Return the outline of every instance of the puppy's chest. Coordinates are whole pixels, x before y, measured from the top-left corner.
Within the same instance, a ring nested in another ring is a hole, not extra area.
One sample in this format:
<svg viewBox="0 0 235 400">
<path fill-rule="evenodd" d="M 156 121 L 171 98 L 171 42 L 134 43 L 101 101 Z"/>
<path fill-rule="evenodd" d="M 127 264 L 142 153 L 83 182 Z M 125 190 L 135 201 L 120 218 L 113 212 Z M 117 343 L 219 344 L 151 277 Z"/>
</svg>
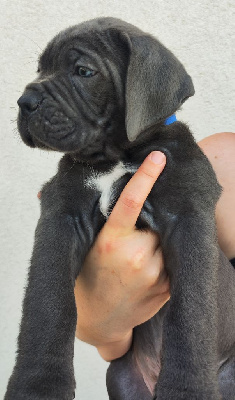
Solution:
<svg viewBox="0 0 235 400">
<path fill-rule="evenodd" d="M 121 192 L 127 182 L 130 178 L 136 171 L 138 167 L 121 161 L 116 164 L 116 165 L 109 169 L 104 172 L 99 172 L 93 169 L 92 168 L 89 175 L 84 182 L 86 187 L 99 192 L 100 196 L 99 204 L 101 213 L 102 213 L 106 219 L 109 215 Z"/>
</svg>

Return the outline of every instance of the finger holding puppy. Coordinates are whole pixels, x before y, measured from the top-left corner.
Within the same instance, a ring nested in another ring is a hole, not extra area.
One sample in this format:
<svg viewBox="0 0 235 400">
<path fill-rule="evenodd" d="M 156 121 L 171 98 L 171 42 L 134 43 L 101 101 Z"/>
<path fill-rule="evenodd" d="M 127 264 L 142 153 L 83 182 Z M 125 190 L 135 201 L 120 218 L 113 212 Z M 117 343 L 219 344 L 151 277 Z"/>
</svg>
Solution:
<svg viewBox="0 0 235 400">
<path fill-rule="evenodd" d="M 127 351 L 131 344 L 133 327 L 144 322 L 153 316 L 165 303 L 169 298 L 169 281 L 164 268 L 162 253 L 159 244 L 158 236 L 151 232 L 143 232 L 136 229 L 135 224 L 145 201 L 152 187 L 165 166 L 166 159 L 163 153 L 153 151 L 145 160 L 135 174 L 130 180 L 124 189 L 109 218 L 99 235 L 92 249 L 88 255 L 82 270 L 76 282 L 75 293 L 78 315 L 76 336 L 80 339 L 96 346 L 104 359 L 109 360 L 119 357 Z"/>
</svg>

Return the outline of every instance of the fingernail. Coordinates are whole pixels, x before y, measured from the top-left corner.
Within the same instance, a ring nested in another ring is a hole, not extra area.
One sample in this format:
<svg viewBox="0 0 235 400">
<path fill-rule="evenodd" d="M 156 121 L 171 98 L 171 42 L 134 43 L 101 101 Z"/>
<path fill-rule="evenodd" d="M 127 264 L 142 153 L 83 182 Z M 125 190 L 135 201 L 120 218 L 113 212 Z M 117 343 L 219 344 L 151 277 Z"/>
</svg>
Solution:
<svg viewBox="0 0 235 400">
<path fill-rule="evenodd" d="M 163 163 L 165 160 L 165 156 L 162 152 L 158 151 L 154 151 L 151 153 L 151 157 L 150 157 L 152 162 L 159 165 Z"/>
</svg>

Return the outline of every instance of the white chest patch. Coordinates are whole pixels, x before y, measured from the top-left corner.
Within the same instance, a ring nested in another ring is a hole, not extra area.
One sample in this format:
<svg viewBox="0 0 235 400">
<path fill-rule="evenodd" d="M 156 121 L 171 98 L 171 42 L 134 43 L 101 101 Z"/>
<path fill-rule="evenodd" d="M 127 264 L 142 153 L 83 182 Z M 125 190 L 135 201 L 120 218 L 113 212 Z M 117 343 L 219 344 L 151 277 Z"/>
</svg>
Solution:
<svg viewBox="0 0 235 400">
<path fill-rule="evenodd" d="M 98 174 L 94 172 L 85 182 L 86 186 L 97 190 L 101 193 L 100 200 L 100 209 L 103 215 L 107 218 L 109 214 L 111 203 L 110 205 L 110 200 L 112 196 L 112 188 L 115 182 L 127 173 L 133 173 L 137 170 L 129 165 L 126 165 L 122 162 L 117 163 L 109 172 L 102 174 Z"/>
</svg>

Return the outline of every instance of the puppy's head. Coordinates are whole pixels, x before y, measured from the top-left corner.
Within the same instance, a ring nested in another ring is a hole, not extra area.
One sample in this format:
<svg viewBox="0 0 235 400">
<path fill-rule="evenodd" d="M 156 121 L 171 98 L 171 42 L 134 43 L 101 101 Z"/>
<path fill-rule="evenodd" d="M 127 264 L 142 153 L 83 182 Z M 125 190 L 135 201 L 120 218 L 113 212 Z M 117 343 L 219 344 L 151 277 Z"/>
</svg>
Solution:
<svg viewBox="0 0 235 400">
<path fill-rule="evenodd" d="M 37 79 L 28 85 L 18 102 L 20 108 L 18 120 L 19 131 L 25 143 L 30 146 L 75 153 L 83 160 L 95 159 L 100 160 L 107 158 L 113 159 L 118 158 L 120 151 L 137 138 L 140 133 L 153 124 L 162 124 L 166 118 L 176 111 L 186 99 L 194 94 L 192 82 L 181 63 L 159 41 L 130 24 L 113 18 L 98 18 L 67 29 L 56 36 L 48 45 L 40 58 Z"/>
</svg>

